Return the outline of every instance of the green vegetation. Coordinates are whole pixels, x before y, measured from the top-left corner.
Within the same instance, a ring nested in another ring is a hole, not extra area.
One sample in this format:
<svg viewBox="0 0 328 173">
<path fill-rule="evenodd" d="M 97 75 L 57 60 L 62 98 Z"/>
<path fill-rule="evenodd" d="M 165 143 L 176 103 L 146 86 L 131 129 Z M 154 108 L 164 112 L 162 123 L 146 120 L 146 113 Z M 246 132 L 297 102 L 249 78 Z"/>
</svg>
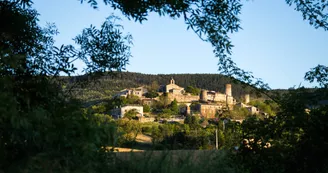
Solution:
<svg viewBox="0 0 328 173">
<path fill-rule="evenodd" d="M 0 1 L 1 34 L 0 39 L 0 133 L 0 172 L 107 172 L 108 155 L 105 151 L 104 146 L 110 146 L 114 144 L 115 125 L 110 116 L 100 113 L 92 113 L 94 111 L 102 112 L 103 108 L 82 109 L 83 105 L 70 94 L 72 86 L 67 86 L 62 90 L 62 82 L 58 74 L 72 75 L 76 69 L 72 63 L 76 59 L 83 59 L 87 66 L 85 70 L 90 73 L 108 70 L 121 70 L 126 64 L 125 59 L 129 58 L 129 38 L 122 38 L 119 26 L 113 23 L 110 19 L 106 20 L 100 29 L 92 27 L 83 33 L 81 38 L 77 37 L 77 45 L 82 46 L 76 50 L 72 45 L 63 45 L 57 48 L 54 44 L 54 37 L 58 32 L 53 24 L 42 29 L 38 24 L 38 13 L 28 6 L 21 6 L 25 2 L 16 3 L 9 1 Z M 112 54 L 111 58 L 88 51 L 96 49 L 94 43 L 106 45 L 101 51 L 104 55 L 112 51 L 118 54 Z M 90 30 L 97 34 L 92 36 L 100 40 L 89 43 Z M 107 60 L 102 63 L 93 58 L 101 57 Z M 110 33 L 101 38 L 98 32 Z M 115 66 L 108 66 L 108 63 L 113 63 L 117 62 Z M 112 44 L 107 44 L 110 39 Z"/>
<path fill-rule="evenodd" d="M 148 88 L 147 91 L 148 89 L 147 93 L 146 93 L 143 95 L 147 98 L 155 98 L 159 96 L 158 93 L 159 89 L 159 85 L 158 85 L 157 81 L 153 81 L 147 88 Z"/>
<path fill-rule="evenodd" d="M 171 102 L 170 107 L 170 108 L 173 114 L 177 114 L 175 115 L 179 114 L 179 108 L 177 102 L 177 100 L 175 99 Z"/>
<path fill-rule="evenodd" d="M 158 81 L 159 84 L 168 84 L 172 76 L 178 85 L 187 89 L 188 86 L 192 86 L 196 90 L 199 88 L 216 91 L 223 93 L 225 93 L 225 84 L 232 83 L 232 92 L 234 97 L 239 101 L 245 96 L 243 95 L 250 93 L 251 98 L 257 98 L 265 100 L 271 100 L 265 94 L 257 92 L 253 87 L 241 83 L 225 76 L 218 74 L 171 74 L 163 75 L 165 74 L 154 75 L 137 73 L 129 72 L 113 72 L 111 75 L 106 73 L 95 81 L 89 81 L 82 86 L 79 85 L 80 80 L 81 76 L 77 77 L 71 77 L 74 82 L 67 84 L 68 89 L 75 84 L 76 88 L 71 91 L 74 97 L 79 99 L 84 102 L 88 102 L 92 103 L 97 101 L 100 102 L 110 99 L 113 95 L 117 93 L 121 90 L 127 88 L 132 88 L 142 86 L 147 86 L 149 93 L 144 96 L 150 98 L 154 98 L 158 96 L 156 90 L 151 89 L 153 81 Z M 289 92 L 287 90 L 281 90 L 269 90 L 269 95 L 281 95 Z M 307 89 L 310 91 L 315 89 Z M 67 77 L 61 77 L 65 79 Z"/>
<path fill-rule="evenodd" d="M 129 94 L 126 98 L 124 97 L 115 97 L 108 100 L 104 101 L 106 103 L 107 107 L 107 111 L 111 111 L 109 110 L 120 107 L 131 104 L 140 104 L 140 100 L 138 96 L 130 95 Z"/>
<path fill-rule="evenodd" d="M 249 111 L 245 108 L 237 107 L 239 106 L 234 106 L 233 110 L 223 112 L 222 115 L 224 117 L 238 119 L 243 119 L 249 117 L 247 116 L 251 116 Z"/>
<path fill-rule="evenodd" d="M 117 140 L 115 144 L 111 146 L 129 147 L 133 146 L 136 142 L 136 138 L 139 133 L 141 133 L 141 126 L 139 122 L 135 120 L 127 119 L 124 118 L 117 121 L 117 131 L 118 135 L 116 140 Z"/>
<path fill-rule="evenodd" d="M 125 113 L 124 114 L 124 118 L 128 118 L 129 120 L 133 119 L 137 119 L 137 115 L 138 113 L 136 109 L 132 109 L 130 110 Z"/>
<path fill-rule="evenodd" d="M 264 102 L 257 100 L 251 100 L 249 104 L 254 106 L 258 108 L 264 112 L 268 113 L 270 115 L 274 115 L 272 116 L 276 115 L 276 112 L 278 112 L 279 108 L 278 104 L 275 102 L 269 100 L 265 100 Z"/>
<path fill-rule="evenodd" d="M 155 91 L 152 90 L 148 91 L 145 95 L 146 98 L 154 98 L 158 97 L 158 93 Z"/>
<path fill-rule="evenodd" d="M 83 87 L 85 89 L 75 89 L 76 96 L 80 98 L 84 97 L 84 101 L 102 100 L 107 99 L 111 95 L 116 93 L 123 89 L 128 88 L 143 86 L 148 86 L 148 94 L 145 95 L 145 97 L 150 98 L 154 98 L 158 96 L 156 91 L 160 88 L 158 86 L 152 87 L 154 81 L 158 81 L 158 84 L 164 85 L 169 83 L 172 76 L 176 83 L 180 86 L 185 88 L 187 92 L 189 92 L 193 95 L 199 95 L 199 88 L 201 88 L 216 91 L 223 93 L 225 92 L 225 83 L 233 83 L 232 91 L 235 98 L 242 98 L 245 93 L 252 91 L 252 87 L 249 86 L 245 87 L 240 83 L 233 80 L 225 76 L 218 74 L 172 74 L 166 75 L 162 74 L 156 75 L 145 74 L 129 72 L 118 72 L 116 73 L 107 75 L 105 74 L 96 81 L 91 81 Z M 250 97 L 257 97 L 258 95 L 252 92 Z M 77 79 L 80 77 L 71 77 L 73 78 L 77 78 L 75 81 L 80 81 Z M 91 96 L 92 92 L 95 93 L 95 96 Z M 111 92 L 104 93 L 106 90 Z M 191 91 L 188 90 L 192 87 Z M 157 88 L 157 89 L 151 89 L 153 88 Z"/>
<path fill-rule="evenodd" d="M 145 104 L 144 106 L 143 104 L 143 110 L 146 114 L 147 113 L 151 111 L 151 107 L 149 105 Z"/>
<path fill-rule="evenodd" d="M 193 129 L 195 129 L 199 127 L 199 118 L 197 116 L 193 116 L 190 115 L 186 116 L 186 117 L 184 121 L 184 124 L 186 124 Z"/>
<path fill-rule="evenodd" d="M 173 115 L 179 115 L 180 113 L 180 111 L 176 100 L 174 100 L 169 104 L 168 105 L 169 101 L 167 97 L 162 95 L 160 98 L 160 101 L 155 104 L 153 104 L 153 110 L 157 110 L 156 111 L 152 113 L 158 114 L 162 118 L 169 118 Z"/>
<path fill-rule="evenodd" d="M 192 86 L 187 86 L 185 89 L 186 92 L 191 94 L 194 95 L 199 95 L 201 90 L 198 88 L 196 88 Z"/>
</svg>

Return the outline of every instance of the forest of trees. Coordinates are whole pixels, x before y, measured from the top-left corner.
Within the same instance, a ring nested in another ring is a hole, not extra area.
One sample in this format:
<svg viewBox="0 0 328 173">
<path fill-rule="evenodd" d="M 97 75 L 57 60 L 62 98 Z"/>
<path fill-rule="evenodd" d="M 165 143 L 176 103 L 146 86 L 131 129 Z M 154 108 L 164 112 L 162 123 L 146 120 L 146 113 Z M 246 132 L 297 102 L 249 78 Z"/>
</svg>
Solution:
<svg viewBox="0 0 328 173">
<path fill-rule="evenodd" d="M 164 74 L 155 75 L 127 72 L 120 72 L 113 75 L 104 76 L 94 83 L 89 83 L 88 89 L 92 89 L 100 91 L 110 90 L 111 91 L 118 91 L 122 89 L 143 86 L 149 86 L 155 81 L 160 85 L 165 85 L 169 84 L 170 79 L 174 78 L 176 84 L 182 87 L 186 87 L 191 86 L 198 88 L 200 88 L 217 91 L 224 93 L 225 91 L 225 84 L 233 82 L 229 78 L 222 75 L 216 74 L 170 74 L 162 75 Z M 238 97 L 248 91 L 245 88 L 239 84 L 235 84 L 232 88 L 232 92 Z"/>
<path fill-rule="evenodd" d="M 226 76 L 218 74 L 161 74 L 155 75 L 138 73 L 128 72 L 115 72 L 114 74 L 106 75 L 95 81 L 88 82 L 88 84 L 81 87 L 75 88 L 76 94 L 77 96 L 82 98 L 84 94 L 84 100 L 88 101 L 89 100 L 105 99 L 123 89 L 136 87 L 143 86 L 151 86 L 154 81 L 159 85 L 165 85 L 169 84 L 170 79 L 173 78 L 176 84 L 186 89 L 186 91 L 193 92 L 198 95 L 200 91 L 191 91 L 199 88 L 204 89 L 225 93 L 225 85 L 231 82 L 232 86 L 232 93 L 235 99 L 240 100 L 244 94 L 251 94 L 251 97 L 256 98 L 261 97 L 266 98 L 265 95 L 259 93 L 252 87 L 248 85 L 241 83 Z M 81 81 L 85 80 L 83 76 L 78 77 L 72 77 L 67 85 L 72 85 L 78 81 L 82 80 Z M 280 90 L 273 90 L 279 93 L 287 92 L 287 90 L 282 89 Z"/>
</svg>

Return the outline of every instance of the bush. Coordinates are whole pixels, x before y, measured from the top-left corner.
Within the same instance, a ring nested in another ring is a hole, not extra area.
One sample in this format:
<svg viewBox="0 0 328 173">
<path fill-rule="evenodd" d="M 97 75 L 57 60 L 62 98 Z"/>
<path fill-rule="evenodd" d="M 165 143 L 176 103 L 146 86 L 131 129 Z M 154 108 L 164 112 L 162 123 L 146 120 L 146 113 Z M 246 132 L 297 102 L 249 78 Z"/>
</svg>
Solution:
<svg viewBox="0 0 328 173">
<path fill-rule="evenodd" d="M 151 134 L 152 130 L 152 127 L 148 126 L 144 126 L 146 127 L 142 127 L 142 133 L 145 134 Z"/>
<path fill-rule="evenodd" d="M 147 112 L 147 113 L 151 111 L 151 109 L 149 105 L 145 104 L 143 106 L 143 112 Z"/>
<path fill-rule="evenodd" d="M 198 88 L 193 87 L 191 86 L 187 86 L 185 90 L 186 92 L 191 94 L 194 95 L 199 95 L 201 90 Z"/>
</svg>

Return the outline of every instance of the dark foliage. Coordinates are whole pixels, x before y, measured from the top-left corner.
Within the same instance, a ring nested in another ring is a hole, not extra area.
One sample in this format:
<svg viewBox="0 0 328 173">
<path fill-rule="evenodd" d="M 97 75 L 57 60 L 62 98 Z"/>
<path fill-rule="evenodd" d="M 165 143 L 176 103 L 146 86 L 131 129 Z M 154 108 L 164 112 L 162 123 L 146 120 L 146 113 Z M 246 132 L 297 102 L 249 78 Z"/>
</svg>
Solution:
<svg viewBox="0 0 328 173">
<path fill-rule="evenodd" d="M 53 36 L 58 33 L 54 25 L 50 25 L 46 28 L 42 28 L 37 24 L 38 18 L 37 12 L 30 7 L 22 8 L 21 4 L 8 1 L 0 1 L 0 17 L 1 21 L 0 34 L 0 136 L 0 172 L 101 172 L 108 169 L 109 155 L 105 151 L 104 146 L 113 145 L 115 129 L 115 125 L 108 116 L 101 114 L 95 114 L 87 109 L 81 109 L 81 103 L 73 98 L 69 93 L 63 91 L 59 78 L 59 74 L 72 74 L 76 69 L 71 62 L 79 58 L 89 58 L 80 53 L 96 47 L 95 43 L 86 45 L 79 50 L 70 45 L 58 47 L 54 46 Z M 97 72 L 109 63 L 113 63 L 112 59 L 103 55 L 94 54 L 88 62 L 88 72 Z M 122 50 L 114 48 L 125 46 L 121 38 L 106 37 L 102 41 L 113 42 L 112 47 L 107 47 L 106 50 L 102 49 L 103 53 Z M 123 52 L 123 59 L 114 57 L 116 63 L 123 64 L 119 66 L 115 65 L 111 68 L 118 70 L 125 64 L 125 56 Z M 102 26 L 108 32 L 112 30 L 118 31 L 112 23 L 107 20 L 107 24 Z M 78 43 L 83 44 L 87 42 L 83 39 Z M 97 160 L 97 162 L 88 162 L 91 160 Z M 127 53 L 129 49 L 123 49 Z"/>
</svg>

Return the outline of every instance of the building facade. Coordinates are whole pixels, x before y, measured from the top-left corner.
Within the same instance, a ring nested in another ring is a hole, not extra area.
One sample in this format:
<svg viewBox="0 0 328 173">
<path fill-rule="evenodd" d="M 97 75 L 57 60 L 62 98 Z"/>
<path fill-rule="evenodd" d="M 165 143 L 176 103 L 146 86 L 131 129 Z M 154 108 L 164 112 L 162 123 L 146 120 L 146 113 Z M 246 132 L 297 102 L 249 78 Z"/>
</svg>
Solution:
<svg viewBox="0 0 328 173">
<path fill-rule="evenodd" d="M 116 97 L 128 97 L 126 96 L 131 95 L 138 96 L 140 99 L 146 92 L 147 94 L 147 89 L 144 87 L 140 87 L 136 88 L 126 89 L 120 91 L 120 92 L 113 96 Z"/>
<path fill-rule="evenodd" d="M 143 106 L 139 105 L 128 105 L 118 108 L 114 109 L 111 111 L 111 115 L 115 118 L 123 118 L 125 114 L 126 113 L 131 110 L 136 110 L 137 114 L 137 117 L 143 117 Z"/>
</svg>

